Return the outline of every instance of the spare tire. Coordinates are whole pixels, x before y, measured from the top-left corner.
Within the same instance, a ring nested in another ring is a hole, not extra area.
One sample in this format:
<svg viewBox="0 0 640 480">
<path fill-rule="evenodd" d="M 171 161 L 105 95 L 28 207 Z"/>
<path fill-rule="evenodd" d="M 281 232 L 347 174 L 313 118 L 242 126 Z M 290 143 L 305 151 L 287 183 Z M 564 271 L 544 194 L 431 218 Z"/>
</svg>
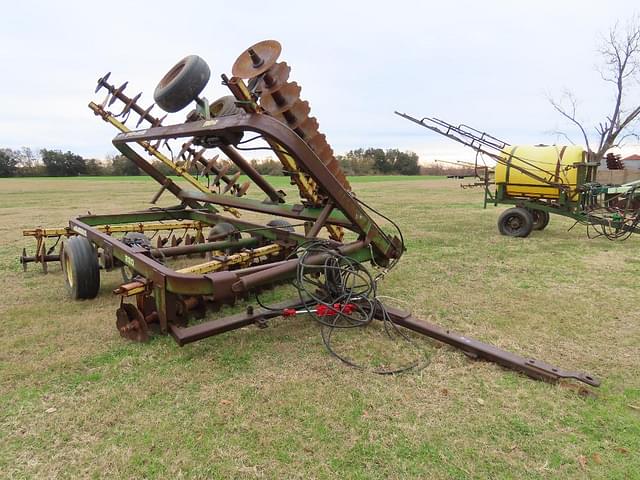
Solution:
<svg viewBox="0 0 640 480">
<path fill-rule="evenodd" d="M 287 221 L 282 219 L 273 219 L 267 223 L 267 226 L 270 227 L 284 230 L 290 232 L 295 232 L 295 230 L 293 226 Z"/>
<path fill-rule="evenodd" d="M 215 101 L 210 105 L 210 113 L 212 117 L 220 117 L 233 115 L 238 114 L 244 111 L 236 105 L 236 98 L 231 95 L 221 97 Z"/>
<path fill-rule="evenodd" d="M 171 113 L 176 112 L 186 107 L 194 100 L 195 100 L 205 87 L 210 77 L 210 69 L 206 62 L 200 57 L 196 55 L 189 55 L 181 60 L 173 67 L 165 75 L 158 84 L 154 92 L 154 99 L 158 106 L 164 110 Z"/>
</svg>

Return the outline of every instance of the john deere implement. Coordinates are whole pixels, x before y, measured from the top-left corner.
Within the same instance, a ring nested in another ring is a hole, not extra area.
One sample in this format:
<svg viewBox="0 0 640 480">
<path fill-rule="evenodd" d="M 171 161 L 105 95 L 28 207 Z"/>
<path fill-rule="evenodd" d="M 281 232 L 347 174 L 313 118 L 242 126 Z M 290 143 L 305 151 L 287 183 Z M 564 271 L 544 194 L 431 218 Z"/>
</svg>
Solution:
<svg viewBox="0 0 640 480">
<path fill-rule="evenodd" d="M 488 203 L 514 205 L 502 213 L 498 221 L 499 232 L 505 236 L 526 237 L 534 230 L 543 230 L 548 225 L 551 213 L 567 217 L 587 226 L 587 235 L 594 231 L 596 236 L 603 236 L 611 240 L 624 240 L 634 233 L 640 232 L 640 181 L 620 185 L 602 184 L 597 181 L 597 173 L 600 163 L 591 153 L 577 145 L 512 145 L 489 134 L 463 124 L 454 125 L 437 118 L 426 117 L 418 119 L 404 113 L 394 112 L 400 116 L 477 151 L 475 173 L 480 181 L 473 185 L 484 187 L 484 206 Z M 623 165 L 615 155 L 609 154 L 606 158 L 608 169 L 622 169 Z M 484 162 L 484 157 L 488 158 L 493 165 Z M 496 174 L 494 178 L 490 179 L 490 173 Z"/>
<path fill-rule="evenodd" d="M 221 75 L 231 94 L 211 102 L 201 95 L 211 75 L 205 60 L 193 54 L 181 60 L 162 78 L 153 95 L 157 105 L 167 112 L 178 112 L 191 105 L 184 122 L 165 126 L 165 117 L 153 116 L 153 106 L 140 106 L 141 93 L 131 97 L 124 93 L 127 83 L 115 87 L 108 74 L 99 79 L 96 92 L 106 91 L 106 99 L 88 104 L 93 113 L 119 130 L 112 145 L 161 186 L 150 202 L 154 205 L 162 194 L 172 194 L 179 202 L 173 207 L 117 214 L 86 215 L 71 219 L 67 227 L 30 229 L 23 234 L 37 239 L 36 254 L 21 256 L 22 265 L 60 261 L 70 296 L 75 299 L 93 299 L 100 291 L 100 270 L 122 269 L 123 283 L 113 292 L 119 299 L 115 324 L 121 336 L 134 341 L 147 341 L 152 333 L 169 334 L 181 345 L 254 324 L 264 328 L 271 317 L 308 315 L 321 325 L 325 343 L 331 350 L 331 330 L 368 326 L 377 319 L 389 330 L 410 329 L 459 348 L 475 358 L 482 358 L 546 381 L 571 378 L 596 386 L 600 383 L 592 375 L 560 369 L 537 360 L 521 357 L 418 319 L 407 313 L 385 306 L 376 295 L 377 282 L 398 263 L 405 249 L 400 230 L 384 231 L 375 220 L 381 215 L 355 197 L 307 102 L 300 99 L 301 86 L 289 80 L 290 66 L 278 61 L 281 51 L 280 43 L 270 40 L 255 44 L 240 55 L 232 67 L 232 76 Z M 284 173 L 299 192 L 299 198 L 291 201 L 241 155 L 242 149 L 267 148 L 281 161 Z M 294 284 L 297 296 L 272 306 L 246 304 L 244 311 L 231 316 L 203 320 L 207 312 L 238 302 L 282 283 Z M 269 220 L 261 223 L 245 219 L 247 212 L 262 214 Z M 263 200 L 247 198 L 249 189 L 258 189 Z M 158 162 L 173 173 L 173 179 L 161 172 Z M 45 243 L 63 244 L 58 252 Z M 407 368 L 375 372 L 396 373 Z M 125 124 L 136 119 L 134 130 Z"/>
</svg>

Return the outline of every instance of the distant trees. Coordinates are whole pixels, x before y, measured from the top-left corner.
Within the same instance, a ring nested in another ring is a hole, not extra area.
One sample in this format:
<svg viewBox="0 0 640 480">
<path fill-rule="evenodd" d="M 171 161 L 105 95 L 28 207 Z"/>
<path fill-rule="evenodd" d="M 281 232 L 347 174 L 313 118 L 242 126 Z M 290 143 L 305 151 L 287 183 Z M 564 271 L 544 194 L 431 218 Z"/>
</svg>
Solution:
<svg viewBox="0 0 640 480">
<path fill-rule="evenodd" d="M 0 177 L 22 176 L 77 176 L 81 175 L 96 176 L 126 176 L 141 175 L 141 170 L 124 155 L 109 156 L 104 160 L 83 157 L 68 151 L 44 149 L 37 151 L 24 147 L 19 149 L 0 148 Z M 417 175 L 421 173 L 417 154 L 410 152 L 404 152 L 397 149 L 361 148 L 336 157 L 347 175 Z M 283 176 L 283 165 L 279 160 L 271 158 L 259 160 L 254 159 L 249 162 L 261 175 Z M 221 167 L 226 168 L 227 174 L 232 175 L 239 171 L 235 165 L 224 159 L 220 159 L 218 163 Z M 152 164 L 164 175 L 175 175 L 171 168 L 156 159 Z"/>
<path fill-rule="evenodd" d="M 51 150 L 43 149 L 41 152 L 41 157 L 48 176 L 77 176 L 86 173 L 86 165 L 83 158 L 80 156 L 68 151 L 65 154 L 58 150 Z"/>
<path fill-rule="evenodd" d="M 136 176 L 141 174 L 140 170 L 133 162 L 123 155 L 118 155 L 109 159 L 111 163 L 111 175 L 118 176 Z"/>
<path fill-rule="evenodd" d="M 273 176 L 283 175 L 283 166 L 281 162 L 271 158 L 261 161 L 251 160 L 251 165 L 262 175 L 275 175 Z"/>
<path fill-rule="evenodd" d="M 403 152 L 397 149 L 389 149 L 385 150 L 378 148 L 370 148 L 353 150 L 342 156 L 337 157 L 341 164 L 343 169 L 347 175 L 364 175 L 379 174 L 386 175 L 390 174 L 407 175 L 420 175 L 420 168 L 418 162 L 419 158 L 417 154 L 413 152 Z"/>
<path fill-rule="evenodd" d="M 0 149 L 0 177 L 10 177 L 15 175 L 17 170 L 18 164 L 19 163 L 12 150 L 8 149 Z"/>
<path fill-rule="evenodd" d="M 440 163 L 429 163 L 420 167 L 420 175 L 439 176 L 470 176 L 475 175 L 475 170 L 473 167 L 463 166 L 458 166 Z"/>
</svg>

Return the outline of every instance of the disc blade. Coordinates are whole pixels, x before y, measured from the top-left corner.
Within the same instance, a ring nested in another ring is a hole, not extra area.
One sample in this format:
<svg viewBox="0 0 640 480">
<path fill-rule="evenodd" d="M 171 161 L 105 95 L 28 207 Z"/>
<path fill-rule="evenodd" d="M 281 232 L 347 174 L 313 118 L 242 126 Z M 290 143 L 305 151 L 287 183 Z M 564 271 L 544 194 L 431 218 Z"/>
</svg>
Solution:
<svg viewBox="0 0 640 480">
<path fill-rule="evenodd" d="M 267 94 L 279 89 L 287 82 L 291 69 L 286 62 L 279 62 L 272 66 L 258 82 L 256 89 L 256 92 L 262 94 Z"/>
<path fill-rule="evenodd" d="M 287 110 L 291 110 L 295 103 L 299 101 L 301 91 L 301 87 L 295 82 L 291 83 L 288 83 L 280 89 L 269 94 L 261 96 L 260 101 L 260 106 L 265 110 L 273 115 L 281 113 Z"/>
<path fill-rule="evenodd" d="M 308 120 L 310 111 L 310 107 L 308 102 L 299 100 L 292 105 L 290 109 L 273 115 L 276 118 L 294 130 Z"/>
<path fill-rule="evenodd" d="M 264 40 L 253 45 L 243 52 L 236 60 L 232 68 L 232 75 L 244 79 L 255 77 L 269 70 L 276 62 L 281 52 L 281 44 L 275 40 Z"/>
</svg>

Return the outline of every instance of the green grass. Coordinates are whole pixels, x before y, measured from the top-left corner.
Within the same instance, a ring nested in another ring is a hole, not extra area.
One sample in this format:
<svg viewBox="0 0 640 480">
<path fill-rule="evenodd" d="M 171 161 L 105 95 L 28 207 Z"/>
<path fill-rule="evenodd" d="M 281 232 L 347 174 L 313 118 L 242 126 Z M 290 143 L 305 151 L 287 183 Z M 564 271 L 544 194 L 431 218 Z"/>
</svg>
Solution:
<svg viewBox="0 0 640 480">
<path fill-rule="evenodd" d="M 570 382 L 550 386 L 485 362 L 473 362 L 459 352 L 423 338 L 419 343 L 429 361 L 424 370 L 394 377 L 381 377 L 348 368 L 326 354 L 316 326 L 306 319 L 272 321 L 268 329 L 246 328 L 180 348 L 168 337 L 157 337 L 144 346 L 120 339 L 114 327 L 118 300 L 110 293 L 120 282 L 118 272 L 103 274 L 101 294 L 94 301 L 67 301 L 58 265 L 44 276 L 33 266 L 24 274 L 16 259 L 24 246 L 34 248 L 19 230 L 39 225 L 63 225 L 69 217 L 87 212 L 108 213 L 145 208 L 158 186 L 145 177 L 65 179 L 0 179 L 0 285 L 4 293 L 0 308 L 4 331 L 0 341 L 0 478 L 460 478 L 640 478 L 640 339 L 637 238 L 620 243 L 589 239 L 567 219 L 554 216 L 547 230 L 522 239 L 500 237 L 494 224 L 502 208 L 482 209 L 482 191 L 460 189 L 457 181 L 414 178 L 350 177 L 358 197 L 400 223 L 409 249 L 398 266 L 382 282 L 379 293 L 393 297 L 390 303 L 408 306 L 418 316 L 510 350 L 568 368 L 588 371 L 602 378 L 603 386 L 587 396 Z M 376 363 L 391 346 L 375 335 L 361 335 L 342 342 Z M 281 176 L 275 179 L 291 200 L 295 193 Z M 168 194 L 160 205 L 177 203 Z M 266 302 L 279 297 L 268 293 Z"/>
<path fill-rule="evenodd" d="M 155 181 L 150 177 L 146 175 L 138 176 L 89 176 L 67 177 L 39 177 L 21 178 L 17 177 L 0 179 L 3 182 L 20 182 L 26 180 L 34 182 L 47 182 L 51 181 L 62 182 L 98 182 L 102 181 L 109 182 L 115 181 L 134 182 L 145 182 L 154 183 Z M 353 176 L 349 177 L 349 181 L 354 184 L 375 182 L 406 181 L 432 180 L 439 179 L 446 180 L 446 177 L 442 176 L 418 175 L 414 176 L 394 175 L 367 175 L 365 176 Z M 270 182 L 278 186 L 283 185 L 288 185 L 289 181 L 288 177 L 282 176 L 265 176 Z M 240 177 L 241 181 L 248 180 L 248 177 Z M 180 178 L 176 176 L 170 176 L 174 180 Z"/>
</svg>

